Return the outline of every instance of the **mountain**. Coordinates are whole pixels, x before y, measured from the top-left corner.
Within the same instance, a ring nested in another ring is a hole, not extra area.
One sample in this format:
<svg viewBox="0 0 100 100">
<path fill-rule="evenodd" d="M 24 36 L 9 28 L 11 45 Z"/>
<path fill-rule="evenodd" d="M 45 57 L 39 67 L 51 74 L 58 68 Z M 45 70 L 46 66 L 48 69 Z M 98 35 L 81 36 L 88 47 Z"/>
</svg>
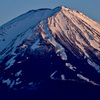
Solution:
<svg viewBox="0 0 100 100">
<path fill-rule="evenodd" d="M 5 24 L 0 27 L 0 82 L 0 86 L 2 90 L 21 90 L 31 88 L 35 89 L 39 86 L 44 82 L 49 80 L 50 81 L 57 82 L 56 84 L 63 82 L 67 84 L 75 84 L 78 86 L 77 84 L 83 84 L 81 85 L 100 87 L 100 79 L 99 81 L 100 75 L 100 24 L 94 21 L 86 16 L 82 13 L 78 11 L 72 10 L 63 6 L 59 6 L 61 7 L 57 7 L 54 9 L 44 9 L 32 10 L 12 20 Z"/>
</svg>

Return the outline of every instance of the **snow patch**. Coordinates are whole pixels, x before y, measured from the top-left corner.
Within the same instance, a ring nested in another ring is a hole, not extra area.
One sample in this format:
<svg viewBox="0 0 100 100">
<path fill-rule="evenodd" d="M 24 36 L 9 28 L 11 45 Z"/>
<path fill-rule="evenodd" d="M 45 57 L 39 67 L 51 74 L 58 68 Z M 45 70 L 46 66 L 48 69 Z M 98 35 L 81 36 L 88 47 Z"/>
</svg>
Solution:
<svg viewBox="0 0 100 100">
<path fill-rule="evenodd" d="M 30 83 L 27 84 L 29 85 L 33 85 L 34 82 L 30 82 Z"/>
<path fill-rule="evenodd" d="M 21 78 L 17 78 L 16 81 L 19 81 L 20 79 Z"/>
<path fill-rule="evenodd" d="M 81 79 L 85 80 L 85 81 L 89 82 L 89 79 L 80 74 L 77 74 L 77 76 Z"/>
<path fill-rule="evenodd" d="M 65 77 L 66 76 L 62 74 L 61 76 L 61 80 L 66 80 Z"/>
<path fill-rule="evenodd" d="M 36 50 L 34 49 L 41 47 L 38 45 L 40 40 L 39 38 L 31 47 L 32 50 Z"/>
<path fill-rule="evenodd" d="M 14 64 L 15 60 L 14 58 L 17 56 L 12 57 L 9 61 L 8 59 L 8 62 L 6 64 L 7 67 L 4 69 L 7 70 L 8 69 Z"/>
<path fill-rule="evenodd" d="M 96 65 L 88 58 L 87 59 L 88 64 L 94 67 L 95 69 L 95 71 L 96 69 L 99 74 L 100 72 L 100 67 Z"/>
<path fill-rule="evenodd" d="M 90 80 L 82 75 L 81 74 L 77 74 L 77 77 L 81 78 L 79 79 L 85 80 L 85 81 L 90 83 L 91 84 L 95 85 L 100 86 L 100 85 L 91 80 Z"/>
<path fill-rule="evenodd" d="M 18 63 L 19 64 L 23 62 L 21 61 L 20 61 L 16 63 Z"/>
<path fill-rule="evenodd" d="M 76 71 L 77 68 L 71 65 L 70 63 L 66 63 L 65 65 L 70 69 L 74 71 Z"/>
<path fill-rule="evenodd" d="M 40 25 L 41 29 L 43 26 L 43 32 L 41 32 L 41 34 L 43 38 L 44 39 L 48 41 L 57 49 L 56 52 L 57 54 L 58 52 L 62 60 L 67 60 L 67 56 L 65 52 L 65 50 L 60 44 L 56 42 L 52 35 L 49 31 L 48 26 L 46 22 L 46 20 L 39 23 L 42 25 Z M 42 27 L 41 28 L 41 26 L 42 26 Z"/>
<path fill-rule="evenodd" d="M 11 81 L 9 78 L 7 79 L 2 81 L 2 83 L 6 83 L 8 87 L 10 85 Z"/>
<path fill-rule="evenodd" d="M 14 88 L 13 87 L 15 83 L 14 79 L 10 85 L 10 88 Z"/>
<path fill-rule="evenodd" d="M 21 81 L 17 82 L 16 81 L 15 85 L 21 84 L 23 82 Z"/>
<path fill-rule="evenodd" d="M 51 80 L 52 79 L 54 79 L 54 77 L 53 76 L 58 72 L 56 71 L 54 72 L 50 75 Z"/>
<path fill-rule="evenodd" d="M 15 75 L 16 76 L 22 75 L 22 70 L 18 71 Z"/>
</svg>

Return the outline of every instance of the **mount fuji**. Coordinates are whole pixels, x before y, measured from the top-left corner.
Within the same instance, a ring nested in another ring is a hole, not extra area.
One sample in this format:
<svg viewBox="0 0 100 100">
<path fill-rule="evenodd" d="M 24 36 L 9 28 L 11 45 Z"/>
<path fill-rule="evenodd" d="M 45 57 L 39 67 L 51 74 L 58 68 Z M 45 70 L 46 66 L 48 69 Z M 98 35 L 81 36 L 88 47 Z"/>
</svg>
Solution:
<svg viewBox="0 0 100 100">
<path fill-rule="evenodd" d="M 1 26 L 0 27 L 0 85 L 2 97 L 5 95 L 2 91 L 6 91 L 6 95 L 8 95 L 9 91 L 29 91 L 29 89 L 32 93 L 34 89 L 34 95 L 39 90 L 43 97 L 43 94 L 48 95 L 49 95 L 51 92 L 49 91 L 55 91 L 57 92 L 56 93 L 52 92 L 52 95 L 57 95 L 62 93 L 56 91 L 59 88 L 60 88 L 59 91 L 63 91 L 61 96 L 63 95 L 63 96 L 69 93 L 71 94 L 71 93 L 75 96 L 75 90 L 80 91 L 84 90 L 81 88 L 86 88 L 85 93 L 88 89 L 89 91 L 94 90 L 100 87 L 100 24 L 91 19 L 86 16 L 81 12 L 67 8 L 63 6 L 62 6 L 51 9 L 44 9 L 32 10 L 20 16 L 19 16 L 12 20 Z M 50 93 L 48 94 L 46 92 L 47 87 L 50 87 L 48 91 L 50 92 Z M 69 94 L 66 98 L 72 98 Z M 98 92 L 94 92 L 89 95 L 96 93 L 95 94 Z M 82 97 L 84 93 L 84 92 L 82 92 Z M 74 92 L 72 92 L 73 90 L 74 88 Z M 46 100 L 48 100 L 47 97 Z M 11 96 L 10 99 L 11 100 Z"/>
</svg>

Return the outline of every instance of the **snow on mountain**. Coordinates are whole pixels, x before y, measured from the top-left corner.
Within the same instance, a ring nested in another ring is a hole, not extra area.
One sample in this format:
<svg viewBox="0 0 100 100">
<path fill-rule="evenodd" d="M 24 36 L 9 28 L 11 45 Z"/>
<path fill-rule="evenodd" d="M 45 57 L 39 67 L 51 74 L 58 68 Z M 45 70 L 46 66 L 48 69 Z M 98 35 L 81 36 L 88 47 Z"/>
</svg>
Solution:
<svg viewBox="0 0 100 100">
<path fill-rule="evenodd" d="M 17 36 L 21 34 L 22 34 L 27 31 L 31 28 L 35 27 L 37 24 L 38 26 L 38 24 L 41 20 L 46 19 L 46 18 L 51 16 L 53 13 L 57 12 L 57 10 L 61 9 L 59 8 L 55 9 L 53 10 L 55 11 L 49 10 L 51 9 L 38 10 L 34 10 L 27 12 L 27 13 L 20 16 L 12 20 L 6 24 L 5 24 L 2 26 L 0 28 L 1 39 L 0 39 L 3 44 L 4 48 L 3 46 L 0 50 L 1 52 L 12 40 L 13 39 Z M 7 42 L 6 44 L 3 40 L 6 40 Z"/>
<path fill-rule="evenodd" d="M 50 54 L 50 59 L 48 56 L 48 61 L 46 62 L 44 61 L 47 65 L 51 58 L 51 67 L 53 64 L 53 59 L 52 55 L 57 54 L 54 56 L 55 61 L 54 61 L 56 66 L 56 59 L 60 59 L 62 65 L 60 65 L 60 61 L 57 66 L 66 66 L 65 71 L 67 67 L 70 71 L 68 72 L 62 71 L 61 78 L 62 80 L 66 80 L 66 74 L 69 73 L 75 73 L 73 74 L 75 79 L 76 78 L 82 79 L 90 83 L 89 79 L 90 81 L 91 79 L 91 84 L 93 84 L 98 85 L 93 81 L 97 81 L 96 80 L 92 81 L 93 78 L 90 79 L 80 74 L 85 74 L 85 69 L 89 69 L 86 67 L 88 66 L 90 71 L 89 73 L 93 74 L 93 69 L 95 74 L 99 77 L 100 69 L 100 24 L 94 21 L 86 16 L 82 13 L 81 12 L 69 9 L 63 6 L 52 9 L 46 9 L 32 10 L 12 20 L 5 24 L 0 27 L 0 67 L 2 71 L 0 75 L 11 74 L 12 76 L 11 72 L 6 71 L 9 70 L 15 66 L 21 66 L 22 68 L 22 65 L 30 60 L 32 60 L 31 56 L 33 57 L 35 56 L 39 58 L 39 57 L 44 56 L 44 58 L 46 54 Z M 14 77 L 18 77 L 14 79 L 12 79 L 2 76 L 1 75 L 2 82 L 3 83 L 7 83 L 11 89 L 13 85 L 17 85 L 22 83 L 22 81 L 19 76 L 23 75 L 23 70 L 19 69 L 21 70 L 17 71 Z M 55 79 L 57 73 L 59 73 L 57 69 L 54 69 L 51 74 L 50 77 L 51 79 Z M 30 66 L 35 66 L 35 64 L 31 62 Z M 17 82 L 16 79 L 20 79 Z M 41 61 L 43 65 L 45 64 Z M 68 80 L 74 80 L 72 79 L 68 78 L 70 79 Z"/>
</svg>

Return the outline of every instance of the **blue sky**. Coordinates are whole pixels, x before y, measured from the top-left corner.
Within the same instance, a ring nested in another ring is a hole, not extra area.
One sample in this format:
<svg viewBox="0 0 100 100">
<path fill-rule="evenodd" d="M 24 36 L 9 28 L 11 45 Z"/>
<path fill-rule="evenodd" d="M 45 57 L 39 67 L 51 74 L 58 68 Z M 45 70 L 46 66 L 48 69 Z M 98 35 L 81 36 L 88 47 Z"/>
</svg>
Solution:
<svg viewBox="0 0 100 100">
<path fill-rule="evenodd" d="M 96 21 L 100 23 L 100 0 L 0 0 L 0 26 L 5 23 L 18 16 L 28 11 L 33 9 L 46 8 L 55 8 L 55 7 L 63 5 L 64 6 L 68 7 L 68 8 L 77 10 L 82 12 L 89 17 Z"/>
</svg>

